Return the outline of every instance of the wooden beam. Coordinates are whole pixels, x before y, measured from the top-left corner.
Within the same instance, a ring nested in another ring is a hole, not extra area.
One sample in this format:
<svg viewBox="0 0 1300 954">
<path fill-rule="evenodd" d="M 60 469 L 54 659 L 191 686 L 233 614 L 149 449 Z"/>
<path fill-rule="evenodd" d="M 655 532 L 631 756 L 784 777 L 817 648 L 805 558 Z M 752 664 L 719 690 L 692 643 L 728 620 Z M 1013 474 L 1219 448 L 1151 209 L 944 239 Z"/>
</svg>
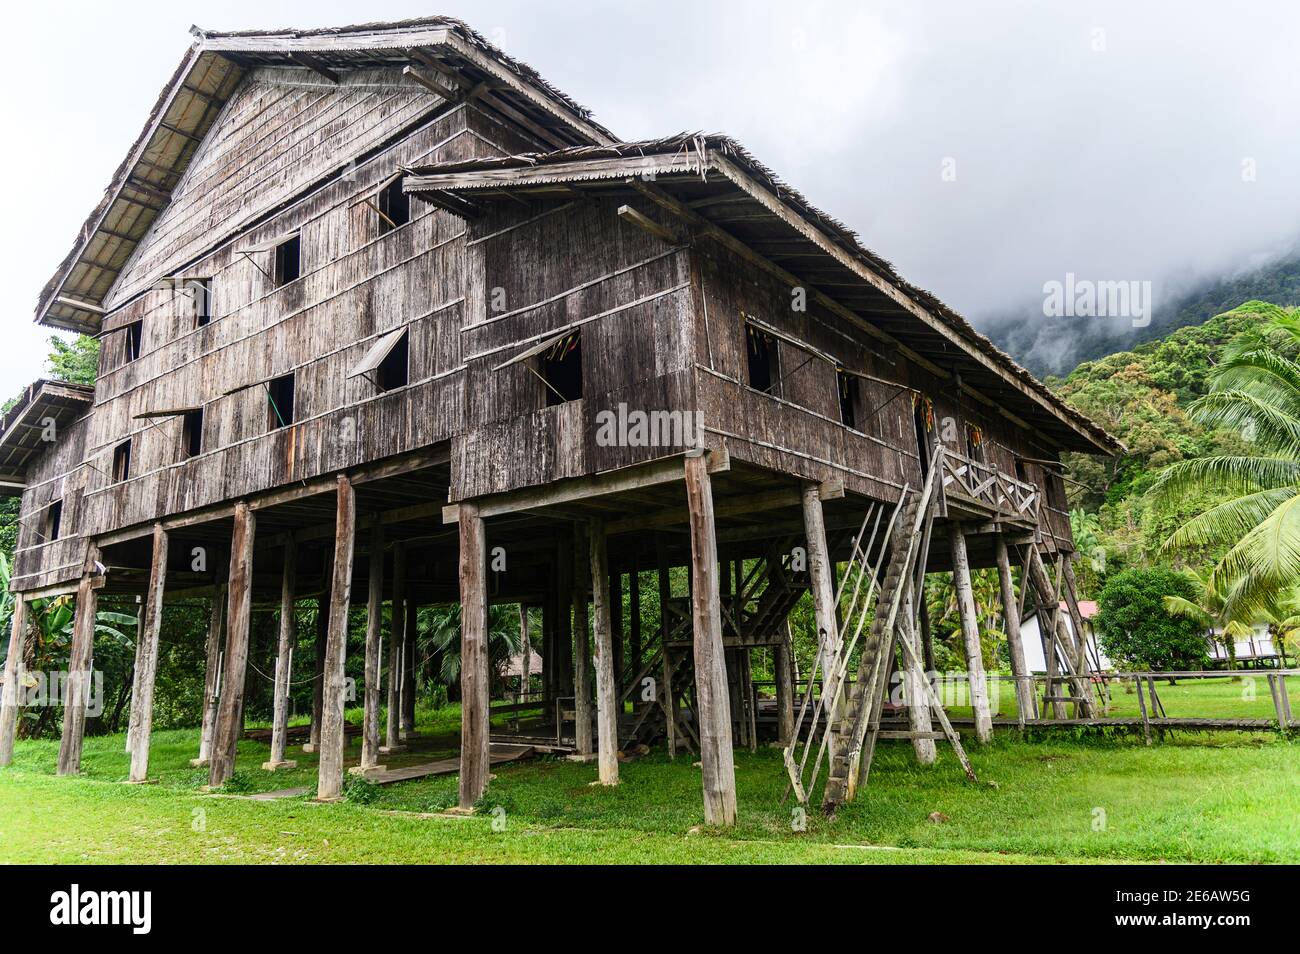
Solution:
<svg viewBox="0 0 1300 954">
<path fill-rule="evenodd" d="M 242 715 L 251 615 L 251 592 L 256 518 L 245 501 L 240 500 L 235 507 L 228 582 L 227 625 L 227 641 L 214 739 L 209 768 L 209 784 L 214 787 L 222 786 L 230 777 L 235 767 L 237 742 L 242 731 Z"/>
<path fill-rule="evenodd" d="M 833 699 L 837 682 L 834 674 L 838 668 L 840 643 L 834 589 L 834 569 L 830 562 L 823 511 L 817 485 L 808 485 L 802 491 L 802 508 L 804 521 L 806 554 L 817 628 L 819 653 L 821 657 L 822 693 L 828 707 Z M 843 714 L 843 693 L 838 704 L 830 710 L 832 720 L 838 720 Z M 833 748 L 829 754 L 832 762 L 835 755 Z"/>
<path fill-rule="evenodd" d="M 785 748 L 794 740 L 794 688 L 792 664 L 793 651 L 790 625 L 787 618 L 784 638 L 777 644 L 774 663 L 778 714 L 778 744 Z"/>
<path fill-rule="evenodd" d="M 961 523 L 953 521 L 950 531 L 950 546 L 953 576 L 967 665 L 969 695 L 974 714 L 976 738 L 982 744 L 992 740 L 992 725 L 987 686 L 979 634 L 979 623 L 970 574 L 970 566 L 965 536 Z"/>
<path fill-rule="evenodd" d="M 333 545 L 325 547 L 322 557 L 322 576 L 320 592 L 317 602 L 314 648 L 312 714 L 308 742 L 302 746 L 304 753 L 313 753 L 319 749 L 324 708 L 325 671 L 329 624 L 329 609 L 333 577 Z"/>
<path fill-rule="evenodd" d="M 366 639 L 365 644 L 363 725 L 360 771 L 379 770 L 378 760 L 380 741 L 379 718 L 380 694 L 380 661 L 383 639 L 384 536 L 382 525 L 376 520 L 370 534 Z"/>
<path fill-rule="evenodd" d="M 685 477 L 691 528 L 692 558 L 691 570 L 692 592 L 691 597 L 698 710 L 696 714 L 701 752 L 702 779 L 705 823 L 716 826 L 733 826 L 736 820 L 735 774 L 724 650 L 722 638 L 717 549 L 711 483 L 705 458 L 696 454 L 685 459 Z"/>
<path fill-rule="evenodd" d="M 597 518 L 590 522 L 590 574 L 592 583 L 594 618 L 594 654 L 596 685 L 598 762 L 598 778 L 601 785 L 617 785 L 619 780 L 618 757 L 619 740 L 618 736 L 619 694 L 617 690 L 614 657 L 611 597 L 606 533 L 603 520 Z"/>
<path fill-rule="evenodd" d="M 621 205 L 617 211 L 620 220 L 637 227 L 671 245 L 679 244 L 679 238 L 670 230 L 632 207 L 628 205 Z"/>
<path fill-rule="evenodd" d="M 355 490 L 347 475 L 341 473 L 337 478 L 337 498 L 335 542 L 322 687 L 322 702 L 317 799 L 323 801 L 338 800 L 342 791 L 345 747 L 346 663 L 351 587 L 354 560 L 356 511 Z"/>
<path fill-rule="evenodd" d="M 401 720 L 400 739 L 405 740 L 415 735 L 416 688 L 417 649 L 416 644 L 418 621 L 418 608 L 409 595 L 405 600 L 404 615 L 402 685 Z"/>
<path fill-rule="evenodd" d="M 54 299 L 55 303 L 101 316 L 107 315 L 107 310 L 99 305 L 83 300 L 61 295 Z"/>
<path fill-rule="evenodd" d="M 91 665 L 97 601 L 97 590 L 94 584 L 99 551 L 92 543 L 88 548 L 85 566 L 78 585 L 64 701 L 64 720 L 56 773 L 62 776 L 79 774 L 87 704 L 91 687 Z"/>
<path fill-rule="evenodd" d="M 483 497 L 476 500 L 479 516 L 485 518 L 581 501 L 589 498 L 627 492 L 683 479 L 682 463 L 684 455 L 678 454 L 652 463 L 623 468 L 595 475 L 560 481 L 541 487 Z M 729 456 L 724 449 L 708 452 L 707 472 L 711 474 L 730 470 Z M 458 504 L 443 507 L 443 523 L 455 523 L 459 514 Z"/>
<path fill-rule="evenodd" d="M 292 52 L 288 55 L 290 60 L 313 71 L 330 82 L 337 85 L 340 81 L 340 75 L 324 65 L 316 56 L 302 52 Z"/>
<path fill-rule="evenodd" d="M 169 543 L 168 535 L 159 525 L 155 525 L 149 583 L 144 605 L 143 622 L 137 633 L 138 648 L 132 697 L 129 782 L 140 783 L 147 780 L 150 741 L 152 729 L 153 707 Z"/>
<path fill-rule="evenodd" d="M 270 759 L 261 767 L 270 771 L 294 767 L 296 762 L 285 759 L 290 687 L 292 683 L 292 659 L 297 640 L 295 610 L 295 599 L 298 544 L 292 537 L 285 545 L 282 561 L 279 630 L 275 668 Z"/>
<path fill-rule="evenodd" d="M 490 760 L 488 611 L 485 525 L 475 503 L 461 503 L 459 560 L 461 611 L 461 677 L 462 699 L 460 771 L 459 776 L 459 809 L 470 811 L 486 791 L 489 779 Z"/>
<path fill-rule="evenodd" d="M 0 689 L 0 766 L 6 766 L 11 763 L 22 694 L 23 669 L 28 631 L 28 601 L 20 594 L 15 597 L 11 623 L 11 634 L 6 657 L 4 684 Z"/>
<path fill-rule="evenodd" d="M 593 753 L 589 593 L 589 553 L 590 543 L 587 528 L 580 524 L 574 527 L 573 620 L 573 635 L 575 718 L 575 741 L 578 754 L 584 756 Z"/>
<path fill-rule="evenodd" d="M 677 744 L 676 698 L 672 686 L 672 661 L 668 647 L 671 631 L 669 608 L 672 596 L 670 571 L 666 542 L 662 534 L 655 534 L 657 578 L 660 613 L 660 644 L 662 652 L 662 674 L 660 692 L 666 719 L 668 751 L 670 759 L 675 759 Z"/>
</svg>

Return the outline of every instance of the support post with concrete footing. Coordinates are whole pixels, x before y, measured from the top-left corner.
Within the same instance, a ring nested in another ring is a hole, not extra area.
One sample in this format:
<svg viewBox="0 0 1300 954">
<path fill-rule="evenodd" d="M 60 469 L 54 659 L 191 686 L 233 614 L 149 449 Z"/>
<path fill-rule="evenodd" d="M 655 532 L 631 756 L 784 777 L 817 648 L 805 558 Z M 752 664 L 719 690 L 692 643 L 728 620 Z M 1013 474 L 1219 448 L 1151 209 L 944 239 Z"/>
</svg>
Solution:
<svg viewBox="0 0 1300 954">
<path fill-rule="evenodd" d="M 705 822 L 710 825 L 733 826 L 736 819 L 736 791 L 730 715 L 721 622 L 716 531 L 710 479 L 704 454 L 696 453 L 687 455 L 685 462 L 685 479 L 690 522 L 692 561 L 691 569 L 692 587 L 691 601 L 694 632 L 694 655 L 698 708 L 697 717 L 701 751 L 702 780 Z"/>
<path fill-rule="evenodd" d="M 329 624 L 329 609 L 334 568 L 333 549 L 327 545 L 322 554 L 322 573 L 321 592 L 318 600 L 313 649 L 313 680 L 312 709 L 308 740 L 302 747 L 304 753 L 317 752 L 320 743 L 324 695 L 324 676 Z"/>
<path fill-rule="evenodd" d="M 459 787 L 459 808 L 470 811 L 486 790 L 489 774 L 489 689 L 488 614 L 485 528 L 477 504 L 464 502 L 459 505 L 461 628 L 461 664 L 462 718 Z"/>
<path fill-rule="evenodd" d="M 383 768 L 378 763 L 380 740 L 379 717 L 381 685 L 380 678 L 381 655 L 383 643 L 384 538 L 382 524 L 376 518 L 370 535 L 366 642 L 365 642 L 363 724 L 361 758 L 358 773 Z"/>
<path fill-rule="evenodd" d="M 666 726 L 669 757 L 675 759 L 677 744 L 676 698 L 672 688 L 672 662 L 668 647 L 671 624 L 669 606 L 671 599 L 671 579 L 666 544 L 662 534 L 656 534 L 656 558 L 660 616 L 660 642 L 662 658 L 661 698 L 666 717 Z"/>
<path fill-rule="evenodd" d="M 219 690 L 225 650 L 225 622 L 227 606 L 227 586 L 223 581 L 214 585 L 213 594 L 210 601 L 208 630 L 205 645 L 204 706 L 198 757 L 190 762 L 191 767 L 202 767 L 209 765 L 214 741 L 219 701 Z M 218 555 L 213 552 L 212 559 L 218 559 Z"/>
<path fill-rule="evenodd" d="M 169 537 L 160 524 L 154 524 L 152 539 L 152 556 L 149 582 L 145 600 L 142 622 L 137 634 L 138 648 L 133 682 L 130 743 L 131 747 L 129 781 L 139 783 L 147 780 L 150 739 L 152 728 L 153 702 L 156 676 L 168 554 Z"/>
<path fill-rule="evenodd" d="M 322 708 L 317 795 L 318 800 L 333 800 L 341 797 L 346 740 L 344 720 L 345 704 L 345 669 L 355 541 L 355 491 L 348 476 L 340 473 L 337 479 L 337 502 L 333 570 L 330 593 L 328 627 L 323 678 Z"/>
<path fill-rule="evenodd" d="M 995 547 L 1008 648 L 1014 683 L 1017 707 L 1017 721 L 1022 727 L 1027 720 L 1035 719 L 1033 684 L 1028 672 L 1021 632 L 1020 605 L 1015 592 L 1008 550 L 1004 536 L 1001 532 L 995 534 Z"/>
<path fill-rule="evenodd" d="M 573 612 L 573 641 L 575 716 L 575 738 L 577 755 L 590 756 L 594 749 L 592 733 L 592 698 L 590 652 L 590 627 L 588 607 L 589 539 L 586 528 L 576 527 L 574 539 Z"/>
<path fill-rule="evenodd" d="M 88 547 L 86 564 L 78 586 L 65 699 L 64 719 L 57 771 L 58 775 L 74 775 L 80 771 L 80 765 L 87 703 L 91 689 L 90 673 L 93 656 L 93 639 L 97 609 L 97 590 L 95 586 L 95 577 L 98 571 L 98 548 L 92 544 Z"/>
<path fill-rule="evenodd" d="M 266 770 L 273 771 L 295 767 L 296 762 L 285 759 L 290 686 L 292 681 L 292 657 L 296 639 L 295 597 L 296 583 L 297 543 L 291 533 L 285 543 L 282 566 L 282 579 L 278 641 L 276 658 L 270 759 L 261 767 Z"/>
<path fill-rule="evenodd" d="M 590 524 L 590 569 L 593 597 L 595 668 L 597 714 L 598 778 L 602 785 L 617 785 L 619 780 L 618 757 L 618 719 L 617 702 L 619 695 L 615 677 L 610 577 L 605 526 L 603 519 L 593 519 Z"/>
<path fill-rule="evenodd" d="M 11 624 L 11 634 L 6 659 L 4 684 L 0 691 L 0 767 L 11 764 L 22 695 L 23 666 L 26 649 L 28 622 L 28 605 L 21 593 L 15 596 Z"/>
<path fill-rule="evenodd" d="M 224 784 L 234 770 L 237 745 L 242 729 L 242 716 L 251 616 L 252 566 L 256 519 L 245 500 L 235 505 L 228 585 L 227 622 L 227 643 L 221 680 L 221 687 L 217 718 L 209 769 L 209 784 L 214 787 Z"/>
<path fill-rule="evenodd" d="M 393 549 L 393 576 L 388 661 L 388 672 L 386 706 L 385 743 L 380 749 L 381 754 L 396 753 L 406 748 L 401 744 L 401 715 L 403 668 L 402 643 L 405 635 L 406 573 L 406 553 L 404 545 L 396 544 Z"/>
<path fill-rule="evenodd" d="M 953 577 L 962 632 L 968 675 L 968 690 L 974 716 L 975 736 L 980 743 L 988 743 L 992 737 L 992 722 L 979 633 L 978 615 L 973 593 L 965 534 L 959 522 L 953 522 L 950 531 L 950 543 Z"/>
</svg>

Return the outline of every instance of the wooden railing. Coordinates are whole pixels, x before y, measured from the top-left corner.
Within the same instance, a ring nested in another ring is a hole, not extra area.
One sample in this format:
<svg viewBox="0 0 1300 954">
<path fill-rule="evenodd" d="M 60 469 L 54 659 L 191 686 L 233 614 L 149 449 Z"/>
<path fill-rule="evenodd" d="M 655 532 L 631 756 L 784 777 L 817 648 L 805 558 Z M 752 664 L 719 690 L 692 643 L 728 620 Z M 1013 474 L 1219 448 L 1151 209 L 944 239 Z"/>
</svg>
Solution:
<svg viewBox="0 0 1300 954">
<path fill-rule="evenodd" d="M 936 452 L 935 459 L 941 470 L 942 486 L 945 497 L 964 498 L 1000 512 L 1031 518 L 1035 518 L 1039 503 L 1039 490 L 1035 485 L 1017 479 L 986 463 L 976 461 L 941 446 Z"/>
</svg>

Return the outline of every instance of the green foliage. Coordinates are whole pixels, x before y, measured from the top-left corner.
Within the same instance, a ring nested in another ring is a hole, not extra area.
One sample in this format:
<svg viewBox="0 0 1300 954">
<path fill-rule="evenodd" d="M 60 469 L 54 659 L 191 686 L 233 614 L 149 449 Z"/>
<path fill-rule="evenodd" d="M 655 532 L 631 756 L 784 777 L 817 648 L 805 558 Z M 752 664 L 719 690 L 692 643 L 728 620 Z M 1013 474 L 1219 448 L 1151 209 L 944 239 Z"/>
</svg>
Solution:
<svg viewBox="0 0 1300 954">
<path fill-rule="evenodd" d="M 1110 577 L 1102 589 L 1099 598 L 1099 611 L 1095 621 L 1103 650 L 1114 660 L 1149 670 L 1188 670 L 1200 667 L 1206 659 L 1206 629 L 1194 619 L 1171 614 L 1164 603 L 1167 596 L 1179 597 L 1194 601 L 1198 595 L 1196 587 L 1187 576 L 1168 567 L 1127 569 Z"/>
<path fill-rule="evenodd" d="M 94 385 L 97 375 L 100 344 L 99 340 L 82 334 L 70 342 L 54 335 L 48 339 L 52 349 L 46 363 L 50 374 L 54 379 L 85 385 Z"/>
<path fill-rule="evenodd" d="M 382 795 L 382 787 L 359 775 L 347 774 L 344 781 L 343 794 L 348 801 L 357 804 L 369 804 L 374 802 Z"/>
</svg>

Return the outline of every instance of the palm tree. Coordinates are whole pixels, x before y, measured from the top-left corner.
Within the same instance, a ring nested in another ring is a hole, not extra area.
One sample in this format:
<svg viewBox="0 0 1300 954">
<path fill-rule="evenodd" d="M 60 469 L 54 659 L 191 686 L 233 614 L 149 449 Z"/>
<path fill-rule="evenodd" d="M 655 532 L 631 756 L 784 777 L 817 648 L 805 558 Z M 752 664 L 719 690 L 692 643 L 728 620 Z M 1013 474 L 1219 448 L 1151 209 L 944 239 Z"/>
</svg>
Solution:
<svg viewBox="0 0 1300 954">
<path fill-rule="evenodd" d="M 1192 599 L 1171 595 L 1163 597 L 1164 607 L 1171 615 L 1195 620 L 1205 629 L 1210 638 L 1223 644 L 1226 650 L 1229 670 L 1237 670 L 1237 663 L 1235 645 L 1237 640 L 1250 638 L 1252 630 L 1251 626 L 1232 616 L 1233 602 L 1230 594 L 1224 592 L 1211 573 L 1201 573 L 1188 570 L 1183 573 L 1196 587 L 1196 596 Z"/>
<path fill-rule="evenodd" d="M 1256 618 L 1266 612 L 1269 602 L 1300 579 L 1300 359 L 1300 316 L 1294 310 L 1273 308 L 1259 331 L 1242 337 L 1225 350 L 1225 358 L 1211 373 L 1211 391 L 1188 407 L 1191 418 L 1210 426 L 1237 428 L 1261 452 L 1256 456 L 1215 456 L 1178 462 L 1162 472 L 1151 490 L 1156 501 L 1169 501 L 1195 491 L 1225 495 L 1229 498 L 1187 522 L 1164 543 L 1170 551 L 1200 547 L 1228 548 L 1208 577 L 1211 587 L 1226 594 L 1234 607 L 1231 617 Z"/>
<path fill-rule="evenodd" d="M 437 656 L 440 660 L 437 678 L 450 688 L 459 683 L 461 663 L 460 633 L 461 629 L 461 604 L 451 604 L 444 607 L 432 607 L 423 615 L 421 622 L 429 623 L 424 641 L 429 651 L 423 654 L 429 657 Z M 499 682 L 504 668 L 510 657 L 519 651 L 521 643 L 517 609 L 513 606 L 493 605 L 489 609 L 488 631 L 489 667 L 494 683 Z"/>
</svg>

